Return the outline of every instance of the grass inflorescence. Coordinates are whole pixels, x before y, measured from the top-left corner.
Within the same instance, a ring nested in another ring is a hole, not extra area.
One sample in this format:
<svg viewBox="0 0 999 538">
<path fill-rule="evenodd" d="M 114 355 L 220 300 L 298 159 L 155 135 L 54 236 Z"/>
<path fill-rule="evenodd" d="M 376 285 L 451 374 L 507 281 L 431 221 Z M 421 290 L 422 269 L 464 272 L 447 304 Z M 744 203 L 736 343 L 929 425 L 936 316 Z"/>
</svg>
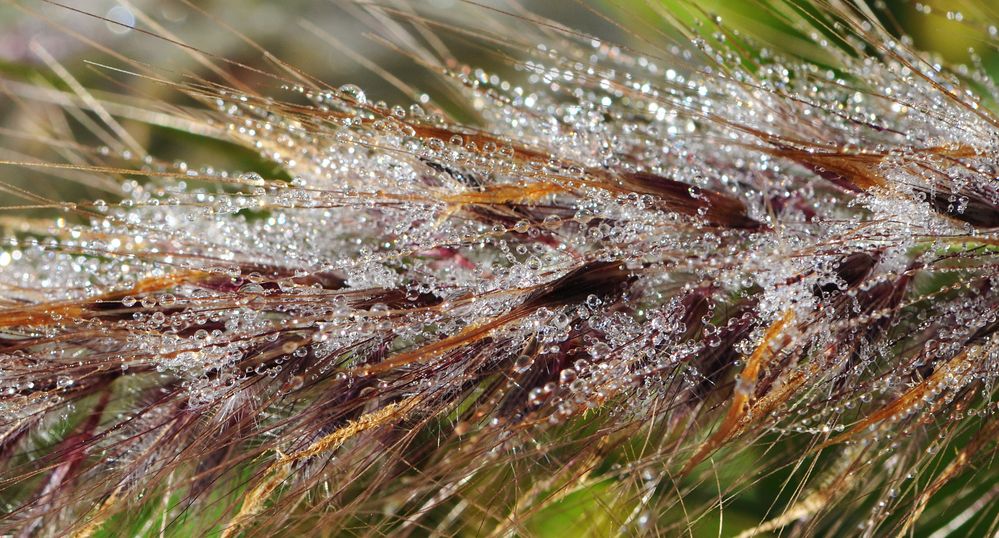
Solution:
<svg viewBox="0 0 999 538">
<path fill-rule="evenodd" d="M 67 200 L 7 182 L 0 284 L 0 531 L 20 536 L 274 535 L 730 535 L 987 536 L 997 532 L 998 335 L 999 125 L 992 103 L 999 92 L 974 51 L 963 66 L 917 50 L 883 6 L 854 1 L 759 0 L 757 13 L 801 47 L 800 54 L 783 51 L 684 0 L 636 4 L 599 19 L 631 36 L 635 48 L 603 40 L 522 9 L 466 5 L 482 18 L 462 24 L 400 3 L 351 5 L 380 31 L 371 37 L 437 77 L 436 98 L 370 62 L 363 64 L 413 101 L 389 106 L 353 84 L 329 85 L 246 41 L 261 63 L 229 60 L 185 43 L 140 11 L 134 36 L 187 52 L 206 72 L 185 76 L 106 49 L 114 65 L 90 65 L 112 80 L 140 80 L 178 93 L 178 105 L 121 92 L 91 92 L 42 47 L 34 46 L 53 82 L 3 80 L 5 95 L 34 118 L 31 128 L 4 137 L 28 137 L 47 149 L 36 158 L 5 152 L 6 173 L 38 171 L 104 195 Z M 258 155 L 275 172 L 237 171 L 159 158 L 128 133 L 136 121 L 185 133 L 185 142 Z M 984 2 L 949 18 L 996 48 L 995 12 Z M 307 20 L 301 27 L 336 48 L 344 45 Z M 454 44 L 491 67 L 466 63 Z M 80 19 L 97 16 L 66 5 Z"/>
</svg>

